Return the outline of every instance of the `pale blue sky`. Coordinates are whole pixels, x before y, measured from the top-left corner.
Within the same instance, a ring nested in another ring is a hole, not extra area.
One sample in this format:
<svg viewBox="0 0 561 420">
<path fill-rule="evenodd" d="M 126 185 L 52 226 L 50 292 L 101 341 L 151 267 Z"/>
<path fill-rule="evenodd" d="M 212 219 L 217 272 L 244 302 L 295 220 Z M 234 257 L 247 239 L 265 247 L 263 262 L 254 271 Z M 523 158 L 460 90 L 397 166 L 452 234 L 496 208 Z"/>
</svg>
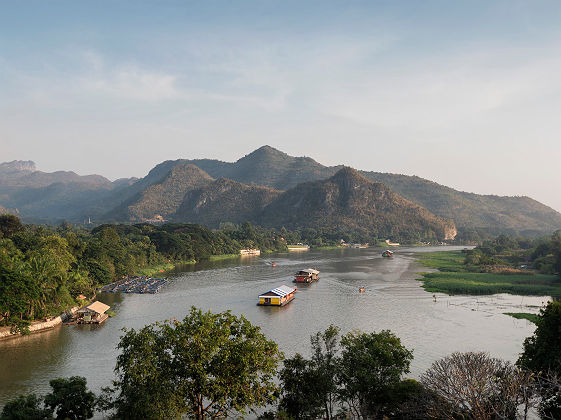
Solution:
<svg viewBox="0 0 561 420">
<path fill-rule="evenodd" d="M 110 178 L 143 176 L 156 164 L 167 159 L 207 157 L 233 161 L 266 143 L 295 156 L 307 155 L 326 165 L 343 164 L 366 170 L 413 174 L 462 190 L 486 194 L 528 195 L 561 211 L 561 83 L 561 1 L 397 1 L 153 1 L 41 1 L 0 2 L 0 161 L 34 160 L 42 171 L 73 170 L 81 174 L 98 173 Z"/>
</svg>

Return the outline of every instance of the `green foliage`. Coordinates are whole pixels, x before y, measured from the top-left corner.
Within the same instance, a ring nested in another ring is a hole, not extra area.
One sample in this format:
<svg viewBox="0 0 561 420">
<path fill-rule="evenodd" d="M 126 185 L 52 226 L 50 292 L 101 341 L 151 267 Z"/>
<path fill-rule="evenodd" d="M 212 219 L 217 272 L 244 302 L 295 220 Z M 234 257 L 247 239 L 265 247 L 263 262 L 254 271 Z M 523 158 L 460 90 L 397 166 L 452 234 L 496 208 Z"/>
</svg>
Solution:
<svg viewBox="0 0 561 420">
<path fill-rule="evenodd" d="M 526 275 L 512 275 L 487 273 L 447 272 L 435 272 L 433 273 L 423 273 L 423 287 L 430 292 L 440 292 L 450 294 L 459 294 L 482 295 L 501 293 L 507 293 L 521 295 L 548 296 L 561 296 L 561 284 L 557 276 L 537 274 L 532 276 Z"/>
<path fill-rule="evenodd" d="M 284 365 L 279 375 L 279 378 L 282 384 L 282 398 L 279 405 L 280 410 L 286 413 L 290 418 L 297 419 L 314 419 L 322 417 L 324 411 L 323 400 L 318 389 L 321 385 L 319 372 L 311 361 L 303 358 L 300 354 L 296 354 L 295 356 L 284 361 Z"/>
<path fill-rule="evenodd" d="M 561 302 L 549 302 L 545 307 L 541 309 L 540 314 L 536 323 L 536 329 L 533 335 L 525 340 L 523 352 L 518 361 L 518 364 L 535 372 L 545 371 L 551 371 L 561 376 Z"/>
<path fill-rule="evenodd" d="M 412 352 L 403 347 L 399 339 L 389 331 L 382 331 L 378 333 L 368 333 L 352 332 L 342 337 L 339 345 L 339 329 L 331 325 L 326 331 L 318 333 L 311 338 L 312 348 L 312 360 L 307 360 L 298 354 L 286 361 L 280 375 L 282 386 L 282 395 L 279 410 L 295 419 L 305 419 L 320 418 L 331 419 L 338 418 L 339 413 L 335 413 L 335 408 L 345 407 L 347 416 L 358 418 L 380 418 L 384 416 L 404 413 L 405 404 L 420 392 L 420 385 L 414 381 L 402 381 L 402 374 L 409 372 L 409 364 L 413 357 Z"/>
<path fill-rule="evenodd" d="M 90 233 L 73 229 L 71 225 L 65 224 L 57 228 L 28 226 L 24 229 L 11 229 L 10 238 L 0 238 L 0 325 L 12 325 L 15 330 L 25 332 L 27 324 L 34 319 L 55 315 L 77 304 L 76 297 L 81 294 L 91 296 L 96 288 L 129 274 L 153 274 L 159 270 L 173 268 L 175 264 L 187 261 L 199 261 L 216 255 L 239 254 L 239 250 L 245 247 L 257 247 L 265 251 L 286 250 L 286 245 L 274 231 L 254 227 L 249 224 L 225 232 L 215 231 L 193 224 L 170 224 L 155 226 L 147 224 L 129 225 L 102 225 L 95 228 Z"/>
<path fill-rule="evenodd" d="M 34 394 L 27 395 L 19 395 L 16 399 L 9 401 L 5 404 L 2 412 L 0 415 L 0 420 L 48 420 L 53 418 L 50 410 L 41 408 L 41 398 Z"/>
<path fill-rule="evenodd" d="M 539 318 L 540 317 L 536 314 L 530 313 L 514 313 L 508 312 L 503 314 L 511 316 L 517 319 L 525 319 L 535 324 L 536 324 Z"/>
<path fill-rule="evenodd" d="M 8 214 L 0 214 L 0 238 L 10 238 L 15 235 L 15 234 L 24 230 L 24 227 L 19 218 L 16 216 Z"/>
<path fill-rule="evenodd" d="M 531 337 L 526 338 L 523 345 L 523 351 L 518 360 L 517 364 L 534 372 L 539 376 L 543 378 L 546 385 L 540 389 L 542 400 L 540 407 L 540 412 L 543 418 L 557 418 L 561 417 L 561 385 L 558 380 L 561 378 L 561 302 L 549 302 L 546 306 L 542 308 L 536 322 L 536 329 Z M 551 378 L 558 378 L 552 382 Z"/>
<path fill-rule="evenodd" d="M 50 385 L 53 391 L 44 397 L 44 404 L 55 414 L 57 419 L 66 419 L 75 420 L 88 419 L 93 417 L 95 405 L 95 394 L 87 389 L 86 378 L 82 377 L 75 376 L 68 378 L 59 378 L 51 380 Z"/>
<path fill-rule="evenodd" d="M 107 390 L 108 400 L 119 418 L 178 418 L 185 415 L 199 419 L 209 416 L 213 418 L 226 416 L 232 412 L 244 413 L 248 408 L 262 406 L 272 401 L 278 389 L 272 380 L 282 356 L 274 342 L 267 340 L 257 327 L 253 326 L 243 316 L 237 317 L 228 312 L 214 314 L 193 308 L 184 320 L 149 325 L 138 331 L 132 330 L 126 331 L 118 346 L 121 350 L 115 369 L 118 378 L 112 390 Z"/>
<path fill-rule="evenodd" d="M 389 410 L 389 403 L 395 388 L 400 384 L 403 374 L 409 372 L 409 365 L 414 356 L 411 351 L 402 346 L 400 339 L 387 330 L 383 330 L 379 333 L 364 333 L 352 332 L 342 337 L 341 342 L 340 382 L 339 397 L 350 409 L 354 414 L 365 419 L 371 417 L 375 418 L 380 417 Z"/>
</svg>

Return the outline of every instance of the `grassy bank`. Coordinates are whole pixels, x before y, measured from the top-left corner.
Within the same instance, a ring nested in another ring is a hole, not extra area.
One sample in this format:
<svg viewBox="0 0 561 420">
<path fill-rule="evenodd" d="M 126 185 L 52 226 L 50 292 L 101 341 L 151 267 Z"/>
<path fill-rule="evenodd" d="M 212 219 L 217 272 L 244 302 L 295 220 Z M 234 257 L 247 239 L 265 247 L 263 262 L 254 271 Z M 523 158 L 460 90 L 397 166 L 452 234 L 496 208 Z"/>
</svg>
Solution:
<svg viewBox="0 0 561 420">
<path fill-rule="evenodd" d="M 424 289 L 430 292 L 440 292 L 450 294 L 489 295 L 487 294 L 506 293 L 520 295 L 532 295 L 541 296 L 546 295 L 561 296 L 561 281 L 558 276 L 541 274 L 528 275 L 518 274 L 507 274 L 468 272 L 463 262 L 464 260 L 462 251 L 440 251 L 421 255 L 419 261 L 422 265 L 440 270 L 438 272 L 422 273 L 422 280 Z"/>
<path fill-rule="evenodd" d="M 161 275 L 167 271 L 171 270 L 179 265 L 192 264 L 196 263 L 192 259 L 187 261 L 182 261 L 174 263 L 166 263 L 144 267 L 140 267 L 135 271 L 135 275 L 152 277 L 153 276 Z"/>
<path fill-rule="evenodd" d="M 525 319 L 535 324 L 539 318 L 539 314 L 527 313 L 505 313 L 503 314 L 508 315 L 513 317 L 517 319 Z"/>
</svg>

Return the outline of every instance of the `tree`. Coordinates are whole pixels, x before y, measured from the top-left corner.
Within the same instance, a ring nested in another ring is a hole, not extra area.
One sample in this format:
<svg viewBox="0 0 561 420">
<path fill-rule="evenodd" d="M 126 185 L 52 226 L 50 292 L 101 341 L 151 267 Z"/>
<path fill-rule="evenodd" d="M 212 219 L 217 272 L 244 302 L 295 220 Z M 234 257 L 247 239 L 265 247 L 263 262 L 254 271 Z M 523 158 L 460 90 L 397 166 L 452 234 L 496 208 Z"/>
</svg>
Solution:
<svg viewBox="0 0 561 420">
<path fill-rule="evenodd" d="M 284 361 L 284 366 L 279 375 L 282 386 L 282 397 L 279 406 L 281 412 L 285 412 L 291 419 L 314 419 L 322 417 L 324 410 L 322 396 L 318 389 L 321 380 L 318 374 L 319 373 L 311 361 L 303 358 L 300 354 L 296 354 L 295 356 Z"/>
<path fill-rule="evenodd" d="M 92 418 L 95 406 L 95 394 L 87 389 L 86 378 L 82 377 L 75 376 L 68 378 L 58 378 L 50 381 L 52 392 L 46 395 L 44 399 L 45 404 L 50 410 L 56 414 L 56 419 L 66 419 L 75 420 Z"/>
<path fill-rule="evenodd" d="M 561 375 L 561 302 L 549 302 L 540 312 L 536 325 L 536 329 L 531 337 L 526 338 L 523 345 L 523 351 L 516 364 L 535 372 L 540 378 L 540 382 L 544 385 L 539 389 L 543 400 L 540 409 L 543 418 L 561 418 L 561 386 L 559 386 Z"/>
<path fill-rule="evenodd" d="M 314 336 L 311 337 L 312 354 L 312 362 L 314 367 L 317 372 L 317 393 L 323 404 L 324 410 L 323 416 L 327 419 L 334 419 L 334 406 L 336 398 L 337 388 L 337 376 L 339 361 L 338 357 L 339 333 L 339 328 L 335 326 L 331 325 L 323 332 L 319 332 Z"/>
<path fill-rule="evenodd" d="M 457 352 L 433 363 L 431 367 L 421 376 L 421 382 L 428 392 L 432 400 L 428 407 L 427 417 L 441 419 L 458 419 L 489 420 L 497 418 L 504 419 L 516 419 L 519 407 L 523 408 L 519 415 L 526 419 L 530 408 L 536 406 L 536 400 L 534 396 L 534 379 L 531 373 L 516 368 L 509 362 L 494 358 L 483 352 L 473 352 L 461 353 Z"/>
<path fill-rule="evenodd" d="M 382 417 L 388 411 L 394 389 L 400 384 L 402 375 L 408 372 L 410 363 L 413 358 L 412 352 L 401 345 L 400 339 L 387 330 L 383 330 L 379 333 L 364 333 L 352 332 L 342 337 L 341 342 L 342 350 L 339 373 L 339 397 L 342 402 L 347 405 L 352 415 L 362 419 Z"/>
<path fill-rule="evenodd" d="M 0 215 L 0 238 L 4 237 L 5 238 L 9 238 L 17 233 L 22 231 L 25 229 L 21 221 L 17 216 L 8 214 Z"/>
<path fill-rule="evenodd" d="M 265 405 L 273 400 L 278 390 L 272 379 L 282 355 L 273 341 L 267 340 L 258 327 L 254 326 L 242 316 L 237 317 L 228 312 L 213 314 L 193 307 L 184 320 L 152 324 L 138 330 L 127 330 L 117 347 L 121 350 L 115 369 L 118 378 L 112 390 L 106 390 L 107 406 L 115 408 L 118 418 L 176 418 L 186 415 L 198 419 L 224 417 L 235 411 L 242 413 L 248 408 Z"/>
<path fill-rule="evenodd" d="M 337 356 L 339 328 L 331 325 L 323 332 L 319 332 L 311 337 L 312 359 L 308 360 L 297 354 L 292 358 L 284 361 L 284 366 L 279 375 L 282 385 L 282 398 L 279 406 L 281 410 L 294 419 L 310 419 L 321 418 L 330 419 L 334 417 L 334 406 L 337 388 L 336 377 L 338 366 L 338 360 Z"/>
<path fill-rule="evenodd" d="M 28 395 L 21 395 L 14 399 L 6 403 L 0 416 L 0 420 L 47 420 L 52 419 L 52 414 L 50 410 L 41 408 L 41 398 L 34 394 L 30 394 Z"/>
</svg>

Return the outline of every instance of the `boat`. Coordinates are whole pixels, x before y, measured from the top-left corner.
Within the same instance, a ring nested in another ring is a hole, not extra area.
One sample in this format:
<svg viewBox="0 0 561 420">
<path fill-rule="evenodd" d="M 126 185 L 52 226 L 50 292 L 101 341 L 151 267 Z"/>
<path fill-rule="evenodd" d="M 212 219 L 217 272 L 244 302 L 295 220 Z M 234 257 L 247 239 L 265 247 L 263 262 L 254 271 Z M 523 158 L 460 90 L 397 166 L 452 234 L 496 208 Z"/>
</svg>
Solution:
<svg viewBox="0 0 561 420">
<path fill-rule="evenodd" d="M 295 277 L 293 281 L 295 283 L 311 283 L 315 281 L 319 280 L 319 271 L 314 269 L 309 268 L 307 269 L 298 271 L 295 275 Z"/>
<path fill-rule="evenodd" d="M 389 250 L 385 250 L 384 252 L 383 250 L 382 257 L 391 257 L 393 256 L 393 252 Z"/>
<path fill-rule="evenodd" d="M 285 285 L 281 285 L 259 296 L 259 306 L 284 306 L 289 303 L 294 299 L 294 293 L 296 292 L 296 288 L 290 287 Z"/>
</svg>

